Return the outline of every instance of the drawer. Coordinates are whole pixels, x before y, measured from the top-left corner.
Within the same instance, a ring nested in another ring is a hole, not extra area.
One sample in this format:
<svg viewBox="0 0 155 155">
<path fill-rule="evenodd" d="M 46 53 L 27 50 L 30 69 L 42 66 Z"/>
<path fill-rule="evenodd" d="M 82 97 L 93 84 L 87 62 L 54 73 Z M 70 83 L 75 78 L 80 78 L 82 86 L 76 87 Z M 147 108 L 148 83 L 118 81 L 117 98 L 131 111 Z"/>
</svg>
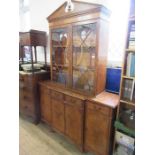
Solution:
<svg viewBox="0 0 155 155">
<path fill-rule="evenodd" d="M 33 87 L 30 86 L 20 85 L 20 91 L 27 92 L 28 92 L 31 93 L 29 92 L 33 93 Z"/>
<path fill-rule="evenodd" d="M 34 100 L 35 99 L 31 96 L 29 96 L 23 95 L 21 99 L 27 102 L 33 102 Z"/>
<path fill-rule="evenodd" d="M 69 104 L 81 106 L 83 105 L 83 100 L 73 97 L 66 95 L 65 96 L 65 102 L 69 103 Z"/>
<path fill-rule="evenodd" d="M 35 85 L 30 81 L 31 82 L 28 81 L 24 82 L 26 81 L 19 81 L 19 87 L 33 87 Z"/>
<path fill-rule="evenodd" d="M 26 104 L 25 104 L 21 106 L 21 112 L 22 110 L 25 114 L 29 115 L 32 115 L 32 117 L 35 113 L 34 106 Z"/>
<path fill-rule="evenodd" d="M 86 104 L 88 109 L 96 110 L 96 111 L 100 112 L 105 115 L 108 116 L 110 116 L 110 113 L 111 109 L 110 108 L 103 105 L 99 105 L 98 103 L 86 101 L 88 102 Z"/>
<path fill-rule="evenodd" d="M 29 84 L 27 85 L 33 85 L 35 83 L 35 79 L 31 76 L 28 76 L 24 75 L 26 76 L 20 75 L 19 78 L 19 84 L 27 84 L 25 85 Z"/>
<path fill-rule="evenodd" d="M 51 94 L 53 95 L 51 95 L 53 99 L 62 100 L 64 99 L 64 95 L 62 93 L 55 91 L 52 90 Z"/>
<path fill-rule="evenodd" d="M 34 99 L 34 98 L 33 94 L 32 94 L 28 92 L 23 91 L 21 94 L 23 95 L 21 95 L 23 100 L 28 101 L 33 101 Z"/>
</svg>

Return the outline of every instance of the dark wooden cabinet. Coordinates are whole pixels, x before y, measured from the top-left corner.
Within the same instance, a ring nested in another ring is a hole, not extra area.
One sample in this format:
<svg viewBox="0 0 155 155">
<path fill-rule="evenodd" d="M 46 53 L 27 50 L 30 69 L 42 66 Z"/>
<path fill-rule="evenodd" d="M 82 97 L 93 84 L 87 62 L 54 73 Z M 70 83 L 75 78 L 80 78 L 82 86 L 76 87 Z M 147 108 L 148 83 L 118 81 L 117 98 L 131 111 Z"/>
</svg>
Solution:
<svg viewBox="0 0 155 155">
<path fill-rule="evenodd" d="M 66 95 L 65 106 L 65 133 L 73 142 L 77 144 L 80 149 L 83 150 L 83 138 L 84 116 L 84 101 L 77 98 L 76 98 L 69 96 Z"/>
<path fill-rule="evenodd" d="M 19 58 L 20 56 L 19 63 L 19 110 L 20 114 L 22 114 L 26 116 L 29 116 L 33 122 L 38 123 L 40 119 L 40 115 L 39 96 L 39 87 L 38 82 L 45 80 L 50 79 L 50 73 L 47 69 L 46 56 L 46 32 L 33 30 L 28 31 L 30 32 L 20 32 L 19 35 L 20 41 L 19 45 L 20 45 L 19 51 L 20 53 Z M 42 47 L 44 51 L 45 59 L 43 63 L 38 62 L 37 57 L 38 50 L 37 49 L 38 46 L 42 46 Z M 43 97 L 42 96 L 42 100 L 46 100 L 47 96 Z"/>
<path fill-rule="evenodd" d="M 50 73 L 48 72 L 44 72 L 42 73 L 34 74 L 34 75 L 31 73 L 24 73 L 26 74 L 20 73 L 19 76 L 19 110 L 20 114 L 24 114 L 22 115 L 27 116 L 35 123 L 38 123 L 40 119 L 40 114 L 39 97 L 39 87 L 38 82 L 49 79 L 50 77 Z"/>
</svg>

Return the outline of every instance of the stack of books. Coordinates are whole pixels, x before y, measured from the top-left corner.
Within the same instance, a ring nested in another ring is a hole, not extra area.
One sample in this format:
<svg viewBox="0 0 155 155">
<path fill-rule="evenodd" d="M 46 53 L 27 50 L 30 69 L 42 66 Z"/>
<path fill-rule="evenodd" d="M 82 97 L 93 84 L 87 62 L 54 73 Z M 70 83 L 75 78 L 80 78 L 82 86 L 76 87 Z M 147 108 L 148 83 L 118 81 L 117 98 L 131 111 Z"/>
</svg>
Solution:
<svg viewBox="0 0 155 155">
<path fill-rule="evenodd" d="M 126 100 L 133 101 L 134 99 L 133 100 L 134 94 L 135 84 L 134 80 L 125 79 L 123 89 L 123 94 L 122 98 Z"/>
<path fill-rule="evenodd" d="M 135 24 L 131 24 L 129 34 L 129 43 L 128 48 L 130 49 L 134 49 L 135 47 Z"/>
<path fill-rule="evenodd" d="M 128 53 L 127 57 L 127 61 L 126 72 L 126 76 L 131 77 L 135 77 L 135 54 L 131 52 L 129 53 Z"/>
</svg>

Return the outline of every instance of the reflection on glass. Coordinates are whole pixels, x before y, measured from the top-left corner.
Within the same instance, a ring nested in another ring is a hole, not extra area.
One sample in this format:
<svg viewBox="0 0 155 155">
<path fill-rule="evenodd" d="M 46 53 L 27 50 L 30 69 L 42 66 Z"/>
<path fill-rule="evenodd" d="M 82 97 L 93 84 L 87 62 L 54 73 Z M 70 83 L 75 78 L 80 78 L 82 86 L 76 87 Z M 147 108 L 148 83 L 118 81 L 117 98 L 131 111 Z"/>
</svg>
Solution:
<svg viewBox="0 0 155 155">
<path fill-rule="evenodd" d="M 31 61 L 31 51 L 29 46 L 23 46 L 23 59 L 24 63 L 32 62 Z"/>
<path fill-rule="evenodd" d="M 66 85 L 68 82 L 68 51 L 68 46 L 67 39 L 68 35 L 67 33 L 67 29 L 57 29 L 53 31 L 52 32 L 52 71 L 52 77 L 53 81 L 64 84 Z"/>
<path fill-rule="evenodd" d="M 73 87 L 76 89 L 80 89 L 89 92 L 93 92 L 94 90 L 94 85 L 95 67 L 95 60 L 96 42 L 96 24 L 91 24 L 74 26 L 73 29 Z"/>
</svg>

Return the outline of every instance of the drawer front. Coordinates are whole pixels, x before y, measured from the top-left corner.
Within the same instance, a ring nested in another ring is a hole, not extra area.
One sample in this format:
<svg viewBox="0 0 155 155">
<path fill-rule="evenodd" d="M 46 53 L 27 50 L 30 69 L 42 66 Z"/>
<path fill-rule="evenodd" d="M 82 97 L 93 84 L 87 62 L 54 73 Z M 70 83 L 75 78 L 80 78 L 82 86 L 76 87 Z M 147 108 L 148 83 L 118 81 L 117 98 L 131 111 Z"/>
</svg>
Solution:
<svg viewBox="0 0 155 155">
<path fill-rule="evenodd" d="M 34 113 L 35 110 L 33 109 L 35 109 L 34 104 L 34 102 L 30 101 L 29 101 L 22 99 L 20 102 L 20 110 L 25 111 L 29 113 L 30 111 L 30 113 Z"/>
<path fill-rule="evenodd" d="M 30 33 L 23 33 L 25 34 L 21 34 L 20 37 L 20 44 L 23 45 L 30 45 L 31 44 L 30 37 Z"/>
<path fill-rule="evenodd" d="M 55 91 L 52 90 L 51 95 L 53 99 L 62 100 L 64 99 L 64 95 L 62 93 Z"/>
<path fill-rule="evenodd" d="M 105 115 L 108 116 L 110 116 L 110 108 L 106 107 L 107 106 L 100 105 L 97 103 L 87 101 L 87 105 L 86 103 L 88 109 L 96 110 L 96 111 L 100 112 Z"/>
<path fill-rule="evenodd" d="M 24 101 L 29 102 L 33 102 L 34 100 L 32 96 L 29 96 L 23 95 L 22 98 Z"/>
<path fill-rule="evenodd" d="M 80 99 L 66 95 L 65 96 L 65 102 L 67 102 L 67 104 L 70 104 L 78 106 L 83 106 L 83 103 L 84 101 Z"/>
<path fill-rule="evenodd" d="M 23 85 L 22 87 L 20 84 L 20 89 L 19 90 L 23 92 L 33 93 L 33 87 L 25 86 Z"/>
<path fill-rule="evenodd" d="M 34 85 L 35 81 L 37 81 L 31 76 L 24 76 L 26 75 L 22 76 L 24 75 L 19 75 L 19 84 L 24 84 L 25 86 L 29 85 L 30 86 Z"/>
</svg>

